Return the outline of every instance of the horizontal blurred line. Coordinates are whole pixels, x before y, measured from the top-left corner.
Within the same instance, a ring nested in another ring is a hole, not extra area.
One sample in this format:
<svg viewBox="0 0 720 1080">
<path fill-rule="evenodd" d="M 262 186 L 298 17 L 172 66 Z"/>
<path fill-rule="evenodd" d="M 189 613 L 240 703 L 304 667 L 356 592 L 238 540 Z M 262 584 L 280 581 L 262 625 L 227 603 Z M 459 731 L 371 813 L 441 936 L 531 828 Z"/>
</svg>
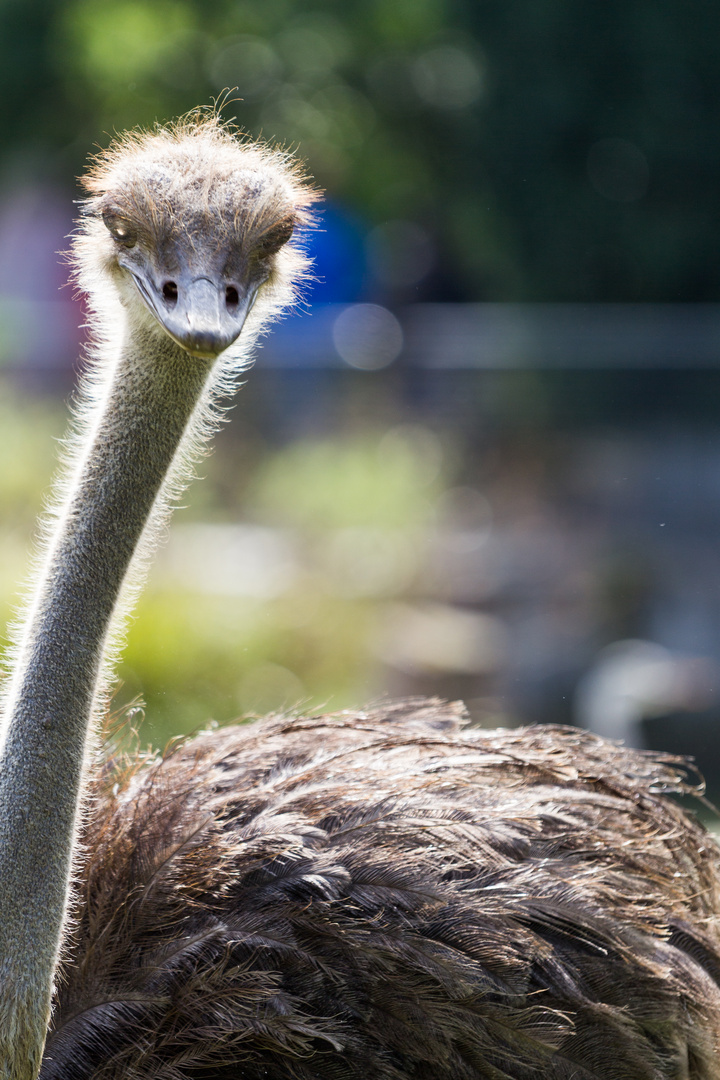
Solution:
<svg viewBox="0 0 720 1080">
<path fill-rule="evenodd" d="M 720 367 L 720 304 L 541 304 L 487 303 L 483 304 L 418 304 L 395 310 L 405 339 L 397 362 L 423 368 L 456 369 L 597 368 L 643 369 L 648 368 Z M 325 305 L 314 308 L 308 316 L 281 324 L 264 347 L 261 363 L 271 366 L 330 366 L 343 365 L 332 340 L 335 320 L 349 305 Z"/>
<path fill-rule="evenodd" d="M 720 304 L 512 304 L 491 303 L 460 305 L 419 305 L 399 318 L 404 329 L 408 359 L 422 367 L 506 369 L 511 368 L 671 368 L 720 366 Z"/>
<path fill-rule="evenodd" d="M 374 372 L 392 364 L 429 369 L 635 369 L 720 368 L 720 304 L 670 304 L 481 303 L 475 304 L 417 304 L 395 309 L 391 316 L 376 304 L 318 304 L 277 324 L 258 352 L 258 365 L 271 368 L 359 368 Z M 69 300 L 36 302 L 0 295 L 0 362 L 5 368 L 30 371 L 72 366 L 77 355 L 79 305 Z M 351 308 L 357 308 L 357 318 L 338 321 Z M 387 348 L 388 331 L 394 336 L 391 349 Z"/>
</svg>

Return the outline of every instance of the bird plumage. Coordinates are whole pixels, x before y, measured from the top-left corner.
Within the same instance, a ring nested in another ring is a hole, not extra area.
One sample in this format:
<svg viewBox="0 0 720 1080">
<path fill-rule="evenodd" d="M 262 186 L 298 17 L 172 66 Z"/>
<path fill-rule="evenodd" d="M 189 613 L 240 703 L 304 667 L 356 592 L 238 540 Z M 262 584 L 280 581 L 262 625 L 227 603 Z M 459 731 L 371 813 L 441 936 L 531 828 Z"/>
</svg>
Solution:
<svg viewBox="0 0 720 1080">
<path fill-rule="evenodd" d="M 74 942 L 60 986 L 41 1076 L 44 1080 L 88 1080 L 92 1077 L 342 1080 L 424 1078 L 649 1080 L 719 1076 L 720 952 L 718 852 L 709 836 L 666 793 L 691 790 L 681 760 L 629 751 L 572 728 L 543 727 L 495 732 L 465 726 L 462 706 L 415 699 L 366 711 L 304 718 L 280 717 L 199 735 L 156 758 L 101 774 L 85 839 L 90 854 L 82 872 Z"/>
</svg>

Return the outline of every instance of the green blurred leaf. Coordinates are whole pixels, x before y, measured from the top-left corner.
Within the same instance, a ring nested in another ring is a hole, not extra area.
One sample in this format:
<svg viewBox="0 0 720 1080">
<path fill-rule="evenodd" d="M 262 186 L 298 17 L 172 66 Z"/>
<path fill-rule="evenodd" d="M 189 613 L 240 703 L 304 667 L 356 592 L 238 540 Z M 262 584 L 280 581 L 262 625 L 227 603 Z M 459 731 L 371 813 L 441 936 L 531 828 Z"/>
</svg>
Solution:
<svg viewBox="0 0 720 1080">
<path fill-rule="evenodd" d="M 121 0 L 110 7 L 102 0 L 80 0 L 65 7 L 62 21 L 69 48 L 68 61 L 85 77 L 106 86 L 145 79 L 153 74 L 166 57 L 196 25 L 196 14 L 190 5 L 174 0 L 156 0 L 151 4 L 135 0 Z"/>
</svg>

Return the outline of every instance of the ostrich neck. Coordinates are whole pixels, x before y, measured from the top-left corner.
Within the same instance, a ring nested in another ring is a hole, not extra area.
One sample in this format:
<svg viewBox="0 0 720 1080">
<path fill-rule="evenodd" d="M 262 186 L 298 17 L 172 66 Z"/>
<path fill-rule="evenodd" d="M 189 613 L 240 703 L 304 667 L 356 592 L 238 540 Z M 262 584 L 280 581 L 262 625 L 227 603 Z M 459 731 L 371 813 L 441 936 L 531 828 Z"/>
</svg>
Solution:
<svg viewBox="0 0 720 1080">
<path fill-rule="evenodd" d="M 31 1080 L 38 1072 L 49 1014 L 52 986 L 67 908 L 73 851 L 93 712 L 103 697 L 104 654 L 114 612 L 129 567 L 148 522 L 162 512 L 163 485 L 195 409 L 204 398 L 211 364 L 189 356 L 168 339 L 142 339 L 139 333 L 127 340 L 91 427 L 88 444 L 79 455 L 69 496 L 49 545 L 45 566 L 19 647 L 16 665 L 6 696 L 3 745 L 0 754 L 0 1080 Z"/>
</svg>

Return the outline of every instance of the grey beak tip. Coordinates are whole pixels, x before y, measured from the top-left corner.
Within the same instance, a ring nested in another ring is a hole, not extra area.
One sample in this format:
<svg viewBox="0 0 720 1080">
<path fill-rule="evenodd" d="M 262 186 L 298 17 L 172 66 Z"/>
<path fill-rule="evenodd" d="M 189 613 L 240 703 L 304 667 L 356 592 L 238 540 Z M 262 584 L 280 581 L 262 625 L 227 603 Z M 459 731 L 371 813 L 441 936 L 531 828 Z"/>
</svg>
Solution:
<svg viewBox="0 0 720 1080">
<path fill-rule="evenodd" d="M 232 339 L 226 334 L 222 334 L 209 331 L 193 331 L 184 336 L 183 345 L 190 353 L 202 356 L 216 356 L 229 346 Z"/>
<path fill-rule="evenodd" d="M 207 277 L 197 277 L 187 281 L 183 275 L 176 275 L 177 280 L 170 283 L 176 292 L 170 303 L 155 281 L 136 271 L 131 271 L 133 279 L 142 299 L 164 329 L 183 350 L 198 358 L 211 360 L 230 347 L 240 334 L 255 297 L 257 285 L 239 292 L 236 308 L 231 310 L 227 303 L 227 291 L 221 280 L 214 281 Z"/>
</svg>

